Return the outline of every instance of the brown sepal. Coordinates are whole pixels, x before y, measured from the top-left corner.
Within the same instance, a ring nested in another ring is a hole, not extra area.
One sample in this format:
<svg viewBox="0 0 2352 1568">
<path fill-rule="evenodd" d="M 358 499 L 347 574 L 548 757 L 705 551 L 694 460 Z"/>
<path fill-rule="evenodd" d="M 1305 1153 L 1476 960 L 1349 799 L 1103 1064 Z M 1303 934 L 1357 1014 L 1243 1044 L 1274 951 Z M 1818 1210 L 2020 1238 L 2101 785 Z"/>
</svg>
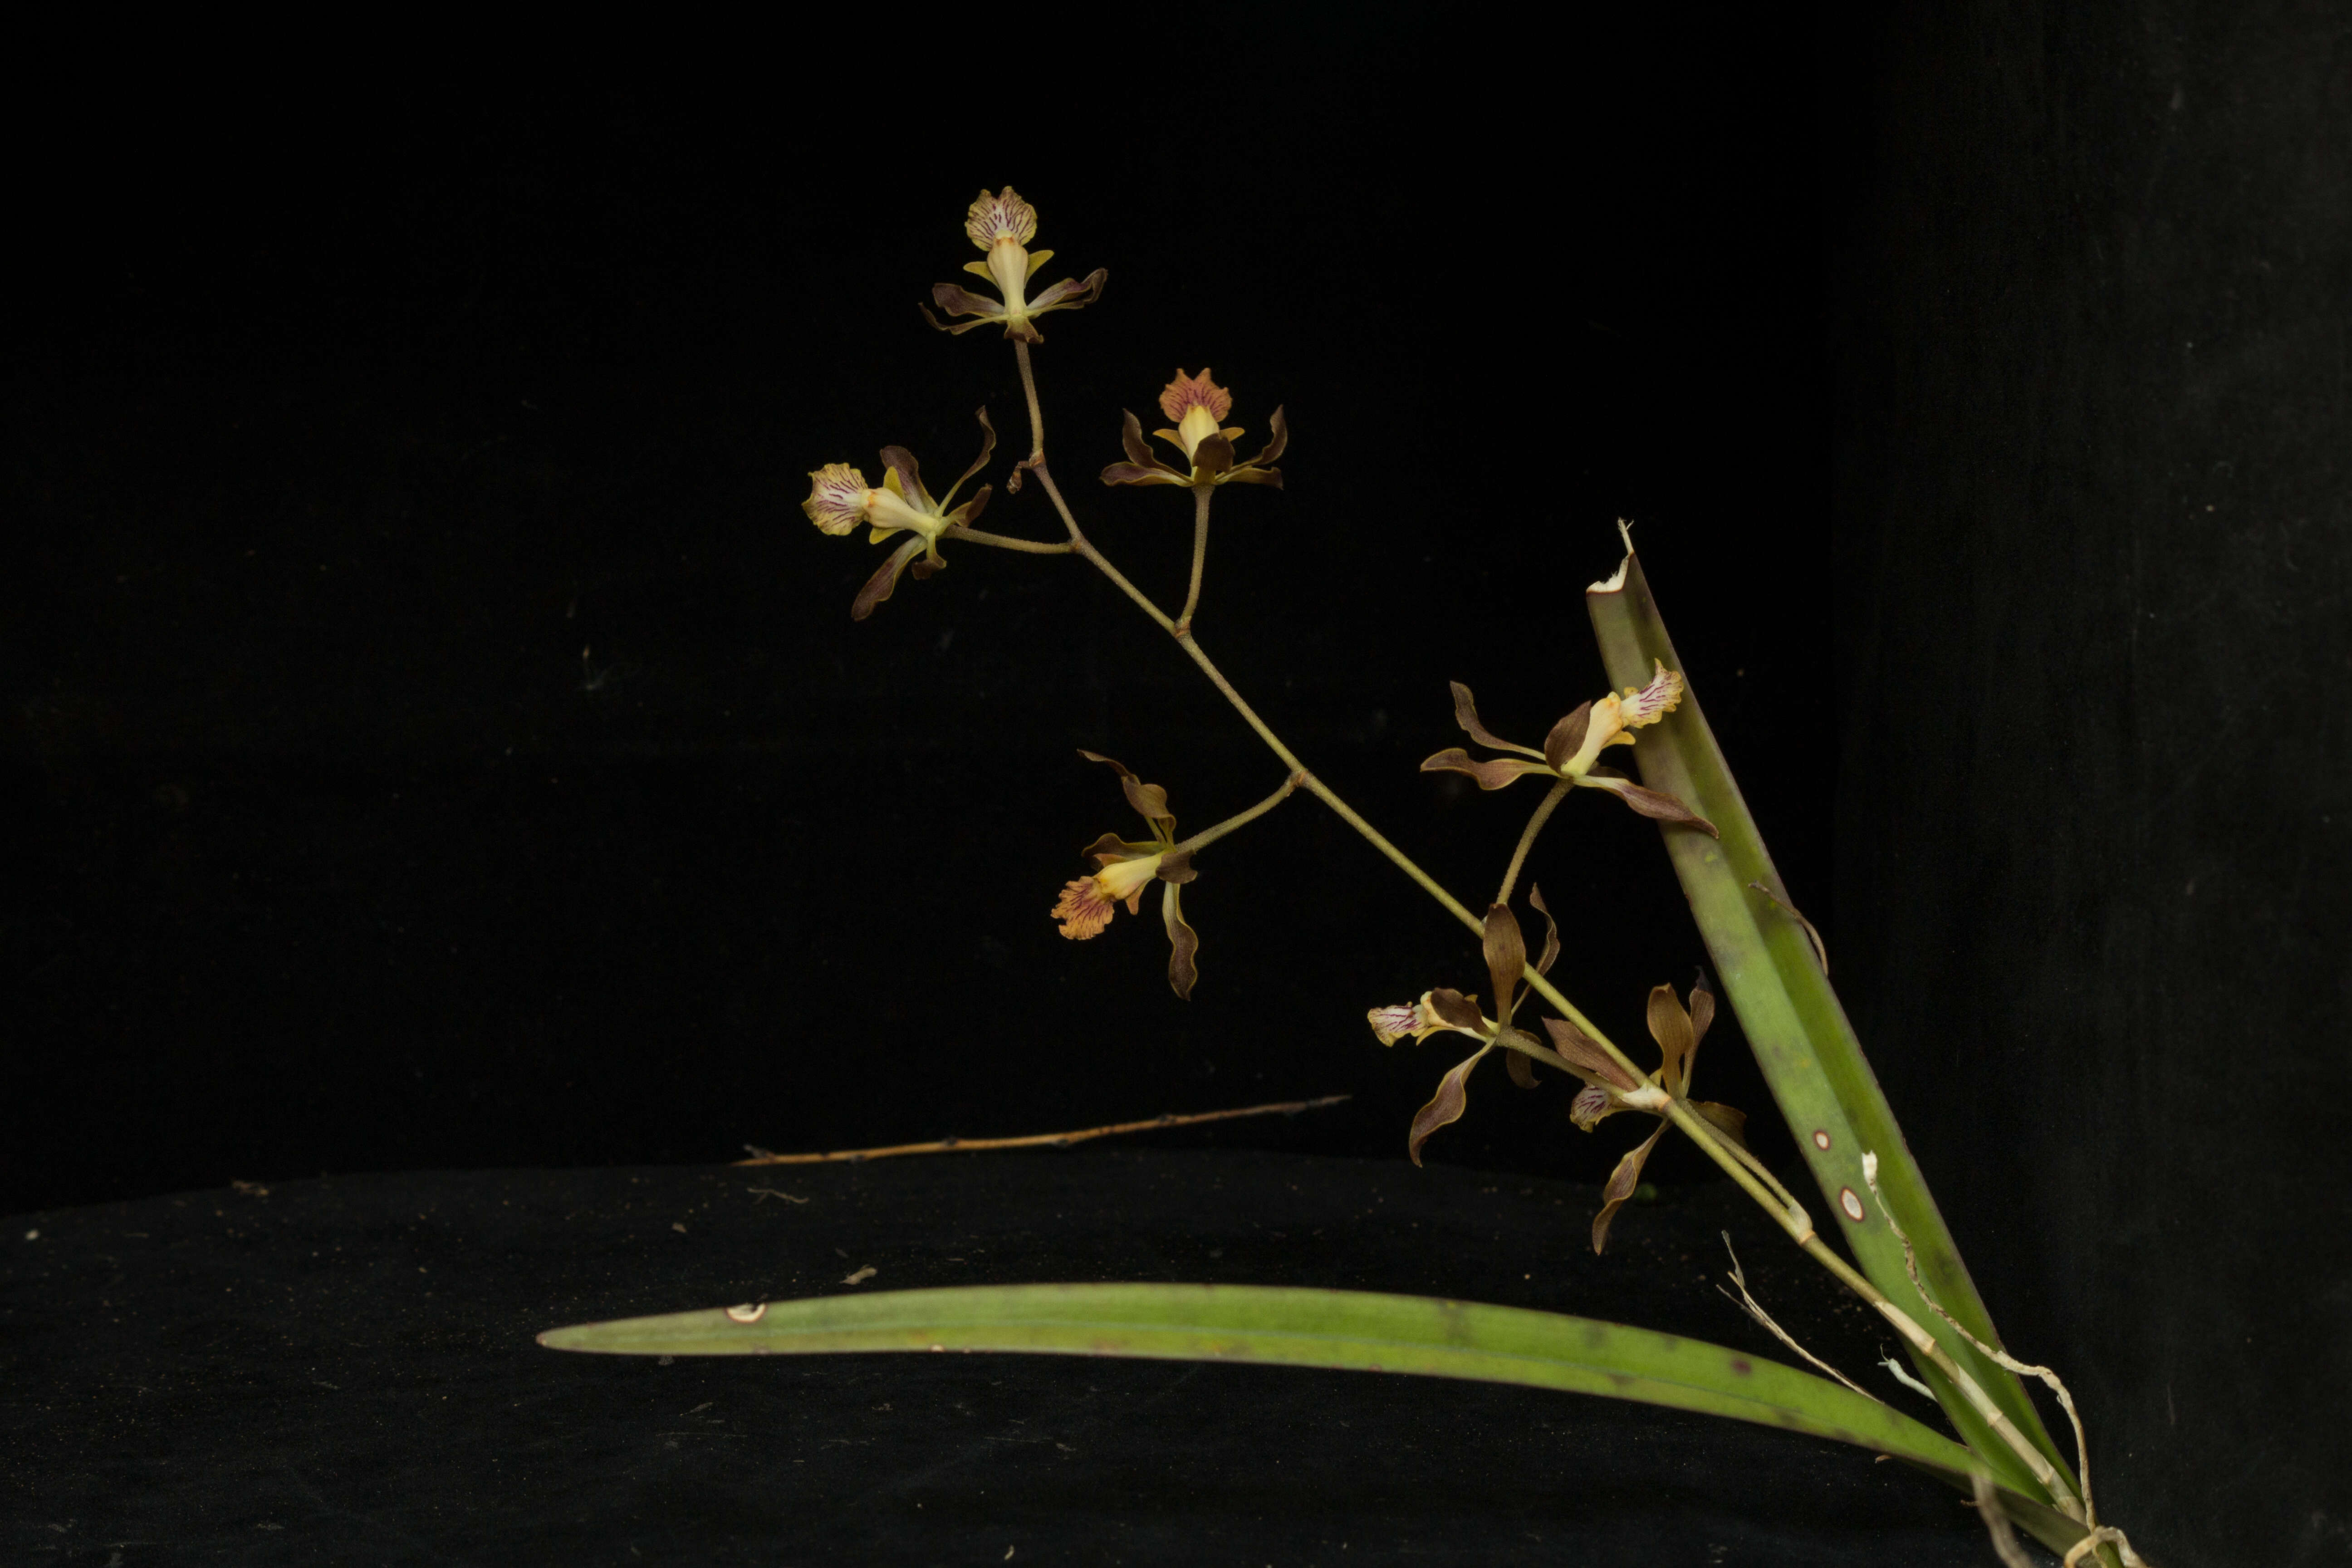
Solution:
<svg viewBox="0 0 2352 1568">
<path fill-rule="evenodd" d="M 1460 1119 L 1466 1107 L 1466 1079 L 1472 1068 L 1495 1047 L 1489 1042 L 1445 1074 L 1432 1100 L 1414 1115 L 1409 1134 L 1408 1153 L 1415 1166 L 1421 1165 L 1421 1148 L 1435 1131 Z"/>
<path fill-rule="evenodd" d="M 983 295 L 977 295 L 953 283 L 942 282 L 933 285 L 932 302 L 950 316 L 973 315 L 981 320 L 952 325 L 942 325 L 934 319 L 932 324 L 953 334 L 970 331 L 988 321 L 1003 321 L 1006 313 L 1001 300 Z"/>
<path fill-rule="evenodd" d="M 1638 1184 L 1641 1172 L 1647 1157 L 1666 1129 L 1663 1122 L 1644 1142 L 1629 1152 L 1622 1158 L 1604 1188 L 1604 1203 L 1592 1224 L 1592 1245 L 1596 1255 L 1603 1252 L 1608 1233 L 1615 1213 L 1632 1195 Z"/>
<path fill-rule="evenodd" d="M 1686 1100 L 1692 1110 L 1702 1117 L 1740 1148 L 1745 1149 L 1744 1127 L 1747 1117 L 1744 1111 L 1718 1102 Z"/>
<path fill-rule="evenodd" d="M 1279 489 L 1285 488 L 1279 469 L 1256 467 L 1254 462 L 1234 467 L 1223 475 L 1219 482 L 1227 484 L 1235 482 L 1265 486 Z"/>
<path fill-rule="evenodd" d="M 1193 468 L 1200 476 L 1213 479 L 1225 473 L 1234 467 L 1234 454 L 1231 442 L 1220 433 L 1205 437 L 1196 443 L 1192 457 Z"/>
<path fill-rule="evenodd" d="M 1131 846 L 1114 833 L 1106 832 L 1081 852 L 1082 858 L 1091 859 L 1098 868 L 1130 858 L 1132 852 Z"/>
<path fill-rule="evenodd" d="M 1192 862 L 1192 851 L 1187 850 L 1165 856 L 1155 873 L 1160 880 L 1173 885 L 1190 883 L 1197 879 L 1198 872 Z"/>
<path fill-rule="evenodd" d="M 1284 408 L 1278 405 L 1269 418 L 1270 436 L 1262 450 L 1250 461 L 1256 465 L 1266 465 L 1276 461 L 1286 448 L 1288 436 Z"/>
<path fill-rule="evenodd" d="M 1696 979 L 1688 995 L 1688 1006 L 1692 1026 L 1692 1047 L 1694 1051 L 1704 1039 L 1716 1016 L 1717 1008 L 1715 994 L 1706 985 L 1703 969 Z"/>
<path fill-rule="evenodd" d="M 1482 790 L 1491 791 L 1506 787 L 1528 773 L 1549 772 L 1540 764 L 1507 758 L 1475 761 L 1458 746 L 1433 754 L 1420 764 L 1420 772 L 1450 771 L 1474 777 Z"/>
<path fill-rule="evenodd" d="M 1183 484 L 1187 482 L 1182 476 L 1161 465 L 1154 464 L 1148 468 L 1123 462 L 1108 465 L 1100 472 L 1100 482 L 1109 485 Z"/>
<path fill-rule="evenodd" d="M 976 417 L 984 433 L 982 445 L 978 455 L 950 489 L 950 496 L 985 467 L 992 456 L 998 439 L 984 405 L 976 411 Z"/>
<path fill-rule="evenodd" d="M 1555 769 L 1560 768 L 1580 750 L 1586 738 L 1592 704 L 1588 700 L 1561 718 L 1548 734 L 1543 745 L 1543 754 L 1548 763 Z"/>
<path fill-rule="evenodd" d="M 1448 1025 L 1480 1034 L 1485 1033 L 1485 1022 L 1475 994 L 1466 996 L 1455 990 L 1441 987 L 1431 991 L 1429 999 L 1432 1009 Z"/>
<path fill-rule="evenodd" d="M 877 605 L 890 597 L 909 560 L 924 547 L 924 542 L 919 535 L 908 539 L 872 574 L 855 598 L 851 612 L 853 619 L 860 621 L 869 616 Z"/>
<path fill-rule="evenodd" d="M 1454 701 L 1456 722 L 1475 742 L 1493 749 L 1513 751 L 1531 757 L 1542 754 L 1529 748 L 1501 739 L 1486 729 L 1477 713 L 1470 689 L 1461 682 L 1449 682 Z"/>
<path fill-rule="evenodd" d="M 1525 971 L 1527 954 L 1522 932 L 1514 914 L 1505 903 L 1491 904 L 1483 924 L 1482 943 L 1494 994 L 1497 998 L 1497 1026 L 1508 1026 L 1513 1004 Z"/>
<path fill-rule="evenodd" d="M 1178 879 L 1166 879 L 1170 884 L 1163 894 L 1163 919 L 1171 947 L 1168 973 L 1171 985 L 1179 998 L 1189 1001 L 1199 976 L 1195 960 L 1200 938 L 1181 915 Z"/>
<path fill-rule="evenodd" d="M 1028 303 L 1028 309 L 1032 313 L 1055 309 L 1079 309 L 1098 300 L 1107 281 L 1107 268 L 1097 268 L 1082 279 L 1066 279 L 1047 288 Z"/>
<path fill-rule="evenodd" d="M 987 318 L 955 323 L 942 323 L 932 312 L 929 307 L 918 301 L 918 307 L 926 321 L 934 329 L 952 335 L 961 335 L 989 323 Z"/>
<path fill-rule="evenodd" d="M 931 499 L 920 478 L 919 463 L 910 451 L 903 447 L 894 445 L 882 447 L 879 457 L 885 468 L 896 472 L 909 500 L 924 504 L 928 508 L 931 503 Z"/>
<path fill-rule="evenodd" d="M 1169 809 L 1164 787 L 1141 782 L 1131 774 L 1123 773 L 1121 782 L 1124 792 L 1130 806 L 1148 820 L 1157 823 L 1172 823 L 1174 819 Z"/>
<path fill-rule="evenodd" d="M 1540 894 L 1539 886 L 1531 883 L 1529 892 L 1530 905 L 1545 917 L 1547 927 L 1547 936 L 1539 957 L 1534 967 L 1538 973 L 1547 973 L 1562 950 L 1559 928 Z"/>
<path fill-rule="evenodd" d="M 1647 1002 L 1647 1026 L 1663 1056 L 1660 1080 L 1669 1092 L 1680 1097 L 1685 1091 L 1689 1079 L 1690 1058 L 1695 1047 L 1692 1022 L 1671 984 L 1661 984 L 1653 989 Z"/>
<path fill-rule="evenodd" d="M 1693 826 L 1720 839 L 1720 833 L 1712 823 L 1692 811 L 1675 796 L 1634 784 L 1622 773 L 1612 770 L 1596 767 L 1583 776 L 1615 794 L 1635 812 L 1656 820 Z"/>
<path fill-rule="evenodd" d="M 1639 1079 L 1572 1024 L 1564 1019 L 1546 1017 L 1542 1020 L 1555 1050 L 1580 1072 L 1628 1091 L 1639 1086 Z"/>
<path fill-rule="evenodd" d="M 1539 1087 L 1530 1058 L 1517 1050 L 1507 1050 L 1505 1058 L 1507 1071 L 1513 1083 L 1523 1089 L 1534 1089 Z"/>
<path fill-rule="evenodd" d="M 919 580 L 927 579 L 944 568 L 946 563 L 927 553 L 918 557 L 911 562 L 908 569 L 914 576 Z"/>
</svg>

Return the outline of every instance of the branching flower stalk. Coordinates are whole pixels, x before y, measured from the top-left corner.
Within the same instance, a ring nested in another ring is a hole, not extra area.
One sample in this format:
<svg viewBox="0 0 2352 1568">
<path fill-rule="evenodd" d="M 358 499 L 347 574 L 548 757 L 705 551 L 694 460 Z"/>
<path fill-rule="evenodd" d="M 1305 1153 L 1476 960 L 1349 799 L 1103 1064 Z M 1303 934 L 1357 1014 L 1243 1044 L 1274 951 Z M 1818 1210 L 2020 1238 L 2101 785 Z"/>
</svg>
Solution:
<svg viewBox="0 0 2352 1568">
<path fill-rule="evenodd" d="M 1652 991 L 1648 1022 L 1662 1054 L 1658 1068 L 1645 1071 L 1546 977 L 1559 947 L 1558 928 L 1537 889 L 1528 895 L 1549 929 L 1541 954 L 1531 963 L 1511 902 L 1538 836 L 1572 790 L 1600 789 L 1675 833 L 1721 835 L 1682 799 L 1600 765 L 1601 757 L 1675 710 L 1685 693 L 1682 674 L 1654 660 L 1648 683 L 1612 691 L 1564 715 L 1536 748 L 1503 740 L 1486 729 L 1467 687 L 1453 686 L 1455 721 L 1475 744 L 1502 754 L 1480 760 L 1457 746 L 1427 758 L 1423 770 L 1462 773 L 1492 792 L 1535 773 L 1550 781 L 1522 829 L 1494 899 L 1483 914 L 1460 900 L 1312 772 L 1228 679 L 1196 639 L 1213 499 L 1229 483 L 1279 489 L 1288 426 L 1277 406 L 1263 449 L 1247 459 L 1235 456 L 1232 395 L 1210 377 L 1179 370 L 1158 401 L 1171 426 L 1153 434 L 1182 460 L 1163 460 L 1129 412 L 1120 437 L 1126 459 L 1102 470 L 1105 484 L 1192 489 L 1194 533 L 1187 594 L 1173 617 L 1120 571 L 1089 538 L 1050 469 L 1032 345 L 1043 341 L 1034 318 L 1098 300 L 1107 277 L 1103 269 L 1028 297 L 1025 284 L 1052 252 L 1025 249 L 1037 226 L 1034 211 L 1009 187 L 971 204 L 965 232 L 986 258 L 967 268 L 997 283 L 1002 300 L 940 283 L 932 300 L 954 323 L 924 313 L 943 332 L 1000 323 L 1011 342 L 1029 422 L 1030 447 L 1004 482 L 1013 494 L 1033 475 L 1065 527 L 1066 540 L 1041 542 L 979 531 L 971 524 L 991 495 L 987 485 L 953 510 L 946 503 L 987 464 L 996 436 L 982 409 L 982 452 L 942 500 L 933 500 L 904 447 L 884 448 L 885 485 L 874 489 L 845 463 L 816 470 L 805 510 L 822 530 L 837 535 L 866 522 L 875 540 L 908 535 L 852 606 L 859 619 L 889 596 L 903 570 L 925 578 L 942 568 L 941 541 L 1083 558 L 1165 631 L 1285 767 L 1286 778 L 1265 799 L 1188 838 L 1178 839 L 1165 791 L 1093 752 L 1084 755 L 1112 767 L 1152 837 L 1129 842 L 1107 833 L 1085 852 L 1097 869 L 1066 884 L 1053 912 L 1066 937 L 1099 934 L 1122 903 L 1132 913 L 1150 882 L 1162 882 L 1171 987 L 1187 998 L 1197 980 L 1197 938 L 1181 912 L 1180 889 L 1196 877 L 1195 856 L 1303 790 L 1318 799 L 1480 941 L 1493 986 L 1491 1010 L 1449 988 L 1368 1015 L 1381 1043 L 1457 1032 L 1478 1042 L 1415 1119 L 1407 1148 L 1417 1163 L 1423 1141 L 1463 1113 L 1470 1070 L 1498 1048 L 1523 1086 L 1535 1084 L 1528 1062 L 1548 1066 L 1581 1080 L 1571 1117 L 1584 1130 L 1622 1110 L 1654 1117 L 1659 1128 L 1620 1163 L 1592 1229 L 1596 1251 L 1665 1127 L 1680 1129 L 1767 1213 L 1794 1244 L 1864 1300 L 1951 1383 L 2064 1515 L 2088 1528 L 2070 1560 L 2113 1543 L 2126 1565 L 2139 1562 L 2118 1532 L 2103 1526 L 2063 1474 L 1934 1335 L 1822 1240 L 1803 1204 L 1745 1146 L 1743 1112 L 1690 1098 L 1691 1062 L 1716 1008 L 1703 980 L 1685 1005 L 1669 985 Z M 1549 1044 L 1512 1021 L 1530 994 L 1559 1015 L 1541 1019 Z M 2048 1376 L 1969 1336 L 2004 1368 Z M 1865 1184 L 1883 1204 L 1873 1160 Z"/>
</svg>

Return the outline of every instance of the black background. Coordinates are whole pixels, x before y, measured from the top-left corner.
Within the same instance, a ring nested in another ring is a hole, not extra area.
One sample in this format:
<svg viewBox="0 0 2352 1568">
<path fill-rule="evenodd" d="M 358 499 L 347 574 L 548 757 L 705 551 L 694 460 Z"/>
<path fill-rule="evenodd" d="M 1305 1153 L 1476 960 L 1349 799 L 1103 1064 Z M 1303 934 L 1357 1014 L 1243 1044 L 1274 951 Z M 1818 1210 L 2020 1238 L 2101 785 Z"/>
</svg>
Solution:
<svg viewBox="0 0 2352 1568">
<path fill-rule="evenodd" d="M 1172 369 L 1213 365 L 1253 442 L 1286 405 L 1289 489 L 1223 498 L 1199 636 L 1311 765 L 1457 890 L 1491 880 L 1533 795 L 1481 796 L 1412 770 L 1454 734 L 1444 681 L 1468 680 L 1495 728 L 1527 740 L 1601 686 L 1580 599 L 1630 516 L 1692 678 L 2007 1337 L 2069 1372 L 2105 1436 L 2112 1511 L 2189 1561 L 2337 1561 L 2352 1532 L 2321 1392 L 2352 1379 L 2341 1142 L 2347 953 L 2347 143 L 2345 29 L 2319 9 L 2145 5 L 1858 16 L 1693 12 L 1520 38 L 1420 6 L 1266 18 L 1223 47 L 1149 32 L 930 43 L 891 27 L 799 40 L 771 65 L 666 84 L 569 68 L 62 81 L 20 109 L 22 271 L 9 328 L 5 943 L 19 963 L 1 1120 L 7 1210 L 329 1171 L 663 1162 L 1060 1127 L 1345 1090 L 1342 1110 L 1194 1134 L 1195 1142 L 1392 1156 L 1446 1054 L 1371 1044 L 1362 1008 L 1483 977 L 1458 930 L 1310 800 L 1209 854 L 1187 907 L 1205 942 L 1195 1000 L 1170 996 L 1150 919 L 1071 945 L 1044 915 L 1087 840 L 1132 824 L 1094 748 L 1166 784 L 1188 829 L 1264 795 L 1281 771 L 1160 634 L 1080 564 L 967 548 L 856 626 L 845 607 L 879 552 L 802 519 L 806 470 L 903 442 L 938 476 L 961 468 L 984 401 L 1013 448 L 1025 429 L 1004 344 L 928 331 L 913 303 L 972 255 L 959 223 L 975 187 L 1018 184 L 1062 269 L 1111 268 L 1101 304 L 1046 320 L 1038 363 L 1056 471 L 1101 546 L 1163 601 L 1181 597 L 1184 500 L 1091 481 Z M 1641 996 L 1702 956 L 1654 830 L 1603 801 L 1565 806 L 1533 866 L 1569 935 L 1560 982 L 1620 1037 L 1638 1037 Z M 1623 1145 L 1495 1078 L 1433 1158 L 1597 1181 Z M 1765 1113 L 1769 1098 L 1727 1024 L 1701 1090 Z M 1036 489 L 992 503 L 988 527 L 1055 537 Z M 1668 1183 L 1708 1174 L 1670 1142 L 1651 1170 Z"/>
</svg>

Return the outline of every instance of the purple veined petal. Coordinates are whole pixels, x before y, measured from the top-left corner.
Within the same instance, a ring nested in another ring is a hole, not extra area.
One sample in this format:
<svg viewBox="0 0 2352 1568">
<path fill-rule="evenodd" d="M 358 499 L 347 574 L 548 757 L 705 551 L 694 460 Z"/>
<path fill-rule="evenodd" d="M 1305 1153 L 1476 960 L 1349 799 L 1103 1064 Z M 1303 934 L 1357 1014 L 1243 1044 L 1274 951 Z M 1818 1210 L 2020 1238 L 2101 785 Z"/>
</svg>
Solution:
<svg viewBox="0 0 2352 1568">
<path fill-rule="evenodd" d="M 1170 879 L 1163 894 L 1163 920 L 1171 948 L 1168 973 L 1171 985 L 1179 998 L 1189 1001 L 1198 978 L 1195 958 L 1199 945 L 1198 934 L 1183 919 L 1181 907 L 1181 885 L 1175 880 Z"/>
<path fill-rule="evenodd" d="M 891 596 L 899 577 L 914 556 L 924 548 L 925 542 L 919 536 L 912 536 L 899 546 L 871 576 L 854 600 L 851 612 L 853 620 L 863 620 L 870 616 L 877 605 Z"/>
<path fill-rule="evenodd" d="M 1460 1119 L 1466 1108 L 1466 1080 L 1471 1070 L 1494 1047 L 1490 1041 L 1445 1074 L 1432 1100 L 1414 1115 L 1409 1133 L 1408 1153 L 1415 1166 L 1421 1165 L 1421 1148 L 1437 1130 Z"/>
<path fill-rule="evenodd" d="M 1592 1224 L 1592 1245 L 1596 1255 L 1603 1252 L 1611 1224 L 1616 1212 L 1632 1195 L 1638 1184 L 1640 1174 L 1645 1161 L 1665 1130 L 1666 1123 L 1662 1123 L 1644 1142 L 1626 1153 L 1614 1170 L 1604 1189 L 1604 1203 Z"/>
<path fill-rule="evenodd" d="M 1582 748 L 1588 731 L 1593 703 L 1587 701 L 1561 718 L 1548 734 L 1541 753 L 1553 769 L 1560 769 Z"/>
<path fill-rule="evenodd" d="M 1421 772 L 1449 771 L 1465 774 L 1476 780 L 1481 789 L 1490 791 L 1505 787 L 1530 772 L 1549 774 L 1550 770 L 1540 763 L 1509 759 L 1474 761 L 1461 748 L 1449 748 L 1424 760 L 1420 765 Z"/>
<path fill-rule="evenodd" d="M 1588 1131 L 1611 1114 L 1622 1108 L 1617 1104 L 1607 1088 L 1595 1084 L 1582 1088 L 1571 1101 L 1570 1113 L 1571 1121 L 1581 1131 Z"/>
<path fill-rule="evenodd" d="M 1486 730 L 1479 717 L 1471 690 L 1463 682 L 1449 682 L 1457 723 L 1476 742 L 1491 749 L 1515 752 L 1528 757 L 1541 757 L 1543 753 L 1534 749 L 1503 740 Z"/>
</svg>

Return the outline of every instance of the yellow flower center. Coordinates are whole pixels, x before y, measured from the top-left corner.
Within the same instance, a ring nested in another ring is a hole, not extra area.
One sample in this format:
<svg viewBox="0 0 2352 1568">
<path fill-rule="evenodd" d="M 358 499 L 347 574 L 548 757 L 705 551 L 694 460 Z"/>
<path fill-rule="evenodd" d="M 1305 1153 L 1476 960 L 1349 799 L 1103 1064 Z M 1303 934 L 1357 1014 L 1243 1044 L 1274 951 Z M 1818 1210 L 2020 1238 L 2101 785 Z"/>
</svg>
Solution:
<svg viewBox="0 0 2352 1568">
<path fill-rule="evenodd" d="M 1188 459 L 1192 459 L 1200 441 L 1220 432 L 1217 416 L 1202 405 L 1195 404 L 1187 409 L 1178 426 L 1177 434 Z"/>
<path fill-rule="evenodd" d="M 1019 239 L 1010 233 L 998 233 L 991 243 L 985 261 L 989 273 L 1000 288 L 1008 314 L 1015 322 L 1025 318 L 1025 285 L 1030 270 L 1030 254 Z"/>
<path fill-rule="evenodd" d="M 1108 899 L 1122 902 L 1136 896 L 1155 879 L 1164 855 L 1155 854 L 1135 859 L 1113 862 L 1096 875 L 1095 881 Z"/>
</svg>

